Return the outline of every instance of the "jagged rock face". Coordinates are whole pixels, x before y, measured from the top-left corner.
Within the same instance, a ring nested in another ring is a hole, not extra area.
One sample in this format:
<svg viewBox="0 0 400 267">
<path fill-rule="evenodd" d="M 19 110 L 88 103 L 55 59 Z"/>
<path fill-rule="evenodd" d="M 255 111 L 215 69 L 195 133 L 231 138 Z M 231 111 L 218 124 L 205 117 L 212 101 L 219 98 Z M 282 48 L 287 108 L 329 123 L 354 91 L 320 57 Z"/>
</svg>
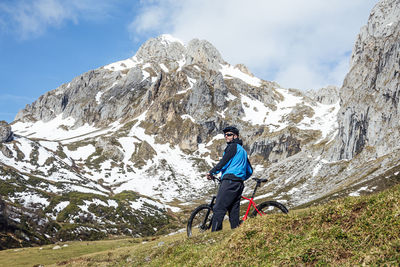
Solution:
<svg viewBox="0 0 400 267">
<path fill-rule="evenodd" d="M 332 104 L 336 103 L 339 99 L 339 88 L 335 86 L 327 86 L 327 87 L 316 90 L 312 90 L 306 91 L 306 95 L 312 99 L 321 103 L 326 104 Z"/>
<path fill-rule="evenodd" d="M 7 142 L 12 140 L 13 132 L 11 130 L 11 126 L 10 126 L 4 121 L 0 121 L 0 143 L 2 143 Z"/>
<path fill-rule="evenodd" d="M 368 147 L 370 156 L 378 157 L 388 153 L 398 147 L 400 119 L 400 100 L 400 21 L 400 0 L 383 0 L 378 3 L 371 12 L 367 25 L 362 28 L 354 47 L 351 59 L 350 71 L 346 77 L 340 92 L 341 106 L 339 113 L 339 133 L 335 153 L 337 159 L 350 159 Z"/>
<path fill-rule="evenodd" d="M 122 78 L 121 73 L 108 71 L 103 69 L 98 69 L 84 74 L 76 78 L 69 83 L 63 85 L 59 88 L 49 92 L 42 96 L 36 101 L 17 114 L 16 120 L 40 120 L 46 122 L 53 119 L 61 113 L 64 118 L 73 117 L 76 121 L 72 128 L 76 128 L 85 124 L 106 125 L 111 122 L 132 114 L 133 111 L 128 107 L 151 86 L 147 80 L 137 83 L 138 76 L 140 81 L 140 74 L 134 69 L 130 71 Z M 124 83 L 127 83 L 128 90 L 124 89 Z M 137 81 L 131 82 L 131 80 Z"/>
<path fill-rule="evenodd" d="M 101 137 L 97 140 L 96 144 L 96 148 L 101 150 L 101 154 L 107 158 L 110 158 L 116 161 L 122 161 L 124 157 L 124 155 L 119 146 L 119 145 L 118 141 L 114 138 L 109 138 Z"/>
<path fill-rule="evenodd" d="M 301 151 L 301 142 L 295 138 L 291 136 L 281 135 L 275 140 L 269 137 L 268 140 L 262 140 L 254 142 L 251 146 L 250 151 L 251 155 L 258 155 L 262 156 L 262 162 L 266 159 L 272 163 L 277 162 L 283 158 L 286 158 L 294 155 Z"/>
<path fill-rule="evenodd" d="M 4 146 L 0 144 L 0 151 L 4 156 L 8 158 L 12 158 L 13 153 L 12 152 L 7 146 Z"/>
<path fill-rule="evenodd" d="M 187 50 L 186 58 L 187 64 L 197 64 L 205 66 L 211 70 L 218 71 L 220 68 L 220 64 L 227 64 L 222 58 L 218 50 L 210 43 L 204 40 L 193 39 L 189 42 Z"/>
<path fill-rule="evenodd" d="M 138 51 L 136 55 L 137 58 L 145 62 L 154 62 L 158 63 L 163 62 L 169 63 L 167 62 L 175 63 L 183 59 L 185 51 L 184 45 L 178 41 L 172 39 L 160 40 L 160 38 L 151 38 L 142 45 Z"/>
</svg>

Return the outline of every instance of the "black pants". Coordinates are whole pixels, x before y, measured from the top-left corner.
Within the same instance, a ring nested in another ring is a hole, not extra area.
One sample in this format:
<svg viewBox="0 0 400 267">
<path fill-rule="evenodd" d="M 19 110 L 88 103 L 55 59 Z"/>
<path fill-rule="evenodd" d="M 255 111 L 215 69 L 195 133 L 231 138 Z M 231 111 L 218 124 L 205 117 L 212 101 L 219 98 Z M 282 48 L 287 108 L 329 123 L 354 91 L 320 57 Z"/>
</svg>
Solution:
<svg viewBox="0 0 400 267">
<path fill-rule="evenodd" d="M 212 224 L 212 231 L 218 231 L 222 229 L 223 220 L 226 213 L 228 210 L 230 224 L 232 229 L 238 227 L 240 222 L 239 217 L 240 205 L 240 201 L 244 186 L 243 182 L 239 181 L 227 180 L 222 180 L 217 196 L 213 211 L 214 213 Z"/>
</svg>

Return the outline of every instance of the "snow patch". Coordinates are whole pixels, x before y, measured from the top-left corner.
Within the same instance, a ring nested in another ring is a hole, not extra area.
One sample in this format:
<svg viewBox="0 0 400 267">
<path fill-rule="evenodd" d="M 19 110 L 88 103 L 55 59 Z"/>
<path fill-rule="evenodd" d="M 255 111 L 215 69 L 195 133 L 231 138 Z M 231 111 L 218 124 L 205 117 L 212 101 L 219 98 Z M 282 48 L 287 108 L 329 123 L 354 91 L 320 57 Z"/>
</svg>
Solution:
<svg viewBox="0 0 400 267">
<path fill-rule="evenodd" d="M 183 114 L 185 115 L 181 115 L 181 117 L 183 120 L 188 119 L 189 119 L 194 123 L 195 123 L 195 119 L 191 116 L 187 114 Z"/>
<path fill-rule="evenodd" d="M 135 151 L 135 147 L 134 143 L 139 141 L 141 141 L 136 138 L 132 137 L 121 137 L 123 138 L 119 138 L 118 141 L 121 145 L 124 151 L 125 151 L 124 156 L 123 162 L 126 164 L 128 164 L 132 155 Z M 104 164 L 108 164 L 102 166 L 102 169 L 109 168 L 111 168 L 111 161 L 106 161 L 108 162 L 104 162 Z"/>
<path fill-rule="evenodd" d="M 69 128 L 75 124 L 75 119 L 70 117 L 63 119 L 61 113 L 58 116 L 48 122 L 38 121 L 34 123 L 30 122 L 23 122 L 19 121 L 12 125 L 12 131 L 18 134 L 23 136 L 37 138 L 41 138 L 49 140 L 61 140 L 66 139 L 77 136 L 84 135 L 88 133 L 96 131 L 98 129 L 94 127 L 87 124 L 76 129 L 71 129 L 67 130 L 64 128 Z"/>
<path fill-rule="evenodd" d="M 178 61 L 179 68 L 178 66 L 177 72 L 182 70 L 183 66 L 187 63 L 186 62 L 185 58 L 184 58 Z"/>
<path fill-rule="evenodd" d="M 39 166 L 43 166 L 48 158 L 53 157 L 53 154 L 48 152 L 48 151 L 41 146 L 38 149 L 38 159 L 37 164 L 38 162 Z"/>
<path fill-rule="evenodd" d="M 118 207 L 118 203 L 114 200 L 108 200 L 107 202 L 108 206 L 116 208 Z"/>
<path fill-rule="evenodd" d="M 166 46 L 167 46 L 171 43 L 177 42 L 183 45 L 184 46 L 185 46 L 184 42 L 177 38 L 176 38 L 169 34 L 163 34 L 159 37 L 161 38 L 161 43 Z"/>
<path fill-rule="evenodd" d="M 98 92 L 96 95 L 95 100 L 96 98 L 96 103 L 99 104 L 100 104 L 100 100 L 102 95 L 103 95 L 103 92 Z"/>
<path fill-rule="evenodd" d="M 162 70 L 167 73 L 169 72 L 169 69 L 162 63 L 159 64 L 159 65 Z"/>
<path fill-rule="evenodd" d="M 99 187 L 97 190 L 90 188 L 78 185 L 69 185 L 69 191 L 75 191 L 83 193 L 88 193 L 101 195 L 105 196 L 107 196 L 109 195 L 105 193 L 99 190 L 101 189 Z"/>
<path fill-rule="evenodd" d="M 219 71 L 224 75 L 222 76 L 226 79 L 237 78 L 253 86 L 257 87 L 261 86 L 261 81 L 260 79 L 250 75 L 243 72 L 237 68 L 230 65 L 222 65 L 221 63 L 221 68 Z"/>
<path fill-rule="evenodd" d="M 244 95 L 241 95 L 242 107 L 245 113 L 245 117 L 242 118 L 243 120 L 251 122 L 253 124 L 265 124 L 266 122 L 266 116 L 270 111 L 270 109 L 265 106 L 262 102 L 258 100 L 252 99 Z"/>
<path fill-rule="evenodd" d="M 356 197 L 360 196 L 360 194 L 362 191 L 369 192 L 373 192 L 373 189 L 374 191 L 377 187 L 376 186 L 369 189 L 368 186 L 365 186 L 358 189 L 358 190 L 349 194 L 349 196 Z"/>
<path fill-rule="evenodd" d="M 73 151 L 68 149 L 67 147 L 64 147 L 64 153 L 69 157 L 75 160 L 85 160 L 96 151 L 96 149 L 92 144 L 88 144 L 88 145 L 80 147 Z"/>
<path fill-rule="evenodd" d="M 322 167 L 322 165 L 323 164 L 319 163 L 314 167 L 312 174 L 312 177 L 315 177 L 318 173 Z"/>
<path fill-rule="evenodd" d="M 158 202 L 148 199 L 141 197 L 134 201 L 130 201 L 130 206 L 132 209 L 141 210 L 145 203 L 156 207 L 157 208 L 161 209 L 165 209 L 164 205 Z"/>
<path fill-rule="evenodd" d="M 137 59 L 135 55 L 134 57 L 124 60 L 123 60 L 104 66 L 104 68 L 109 70 L 112 71 L 121 71 L 126 69 L 130 69 L 136 66 L 140 63 Z"/>
<path fill-rule="evenodd" d="M 13 197 L 9 197 L 10 200 L 15 203 L 18 199 L 24 206 L 25 207 L 29 207 L 33 204 L 40 204 L 44 206 L 45 207 L 47 207 L 50 203 L 47 198 L 42 197 L 42 196 L 37 194 L 33 192 L 26 191 L 24 192 L 17 192 Z"/>
<path fill-rule="evenodd" d="M 292 111 L 295 106 L 299 104 L 304 105 L 303 97 L 301 97 L 291 94 L 288 89 L 277 89 L 275 90 L 283 96 L 283 100 L 275 103 L 277 109 L 273 110 L 266 106 L 261 101 L 254 99 L 242 94 L 240 97 L 245 115 L 242 119 L 248 121 L 254 125 L 268 125 L 271 132 L 279 131 L 287 127 L 289 123 L 284 120 Z M 313 118 L 305 117 L 300 123 L 296 125 L 299 129 L 308 130 L 319 130 L 322 134 L 321 139 L 317 141 L 317 143 L 328 137 L 332 140 L 335 134 L 335 130 L 338 126 L 337 121 L 337 113 L 340 108 L 339 102 L 331 105 L 318 104 L 314 106 L 310 106 L 314 111 Z"/>
<path fill-rule="evenodd" d="M 39 141 L 39 144 L 48 149 L 52 151 L 57 151 L 58 149 L 59 144 L 58 142 L 46 141 Z"/>
<path fill-rule="evenodd" d="M 294 95 L 289 92 L 289 90 L 285 89 L 277 89 L 277 92 L 281 94 L 283 97 L 283 101 L 276 103 L 277 108 L 276 111 L 271 111 L 266 118 L 266 120 L 270 125 L 275 127 L 275 129 L 271 129 L 271 130 L 276 131 L 278 131 L 288 126 L 287 123 L 282 122 L 282 118 L 290 113 L 294 107 L 298 104 L 302 102 L 302 98 Z"/>
<path fill-rule="evenodd" d="M 317 130 L 321 131 L 322 137 L 316 142 L 318 143 L 326 138 L 329 134 L 334 133 L 338 126 L 337 118 L 337 114 L 340 108 L 339 100 L 337 103 L 330 105 L 326 105 L 319 103 L 315 106 L 311 106 L 314 111 L 314 116 L 310 118 L 308 117 L 304 118 L 298 125 L 298 129 L 309 130 Z M 334 134 L 331 139 L 336 135 Z"/>
<path fill-rule="evenodd" d="M 144 81 L 150 77 L 151 76 L 150 73 L 144 70 L 142 70 L 142 73 L 143 77 L 142 81 Z M 158 77 L 153 77 L 152 80 L 153 84 L 157 78 Z"/>
<path fill-rule="evenodd" d="M 236 99 L 237 97 L 233 95 L 233 94 L 229 92 L 226 97 L 227 102 L 228 101 L 232 101 Z"/>
<path fill-rule="evenodd" d="M 245 95 L 241 95 L 242 106 L 245 112 L 245 116 L 242 120 L 246 120 L 254 124 L 264 124 L 270 126 L 270 131 L 272 132 L 282 130 L 289 125 L 281 120 L 288 115 L 297 104 L 301 103 L 302 99 L 289 93 L 289 90 L 285 89 L 277 89 L 278 92 L 283 95 L 283 100 L 276 103 L 277 109 L 274 111 L 267 107 L 260 101 L 256 99 L 253 99 Z"/>
<path fill-rule="evenodd" d="M 18 141 L 16 144 L 20 151 L 25 155 L 24 160 L 29 161 L 30 159 L 30 155 L 33 150 L 33 144 L 30 140 L 23 138 L 16 138 L 14 139 Z"/>
</svg>

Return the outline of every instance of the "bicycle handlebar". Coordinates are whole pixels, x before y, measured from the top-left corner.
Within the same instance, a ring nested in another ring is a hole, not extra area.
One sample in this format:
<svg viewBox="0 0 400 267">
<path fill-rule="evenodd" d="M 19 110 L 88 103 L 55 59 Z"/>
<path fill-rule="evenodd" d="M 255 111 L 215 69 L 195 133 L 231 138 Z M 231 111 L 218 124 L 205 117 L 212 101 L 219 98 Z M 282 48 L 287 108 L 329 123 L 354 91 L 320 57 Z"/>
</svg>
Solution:
<svg viewBox="0 0 400 267">
<path fill-rule="evenodd" d="M 268 181 L 268 179 L 252 178 L 254 180 L 258 183 L 263 183 Z M 211 180 L 216 181 L 220 183 L 222 182 L 222 179 L 217 177 L 213 175 L 211 175 Z"/>
<path fill-rule="evenodd" d="M 222 180 L 219 178 L 213 175 L 211 175 L 211 179 L 214 181 L 216 181 L 220 183 L 221 183 Z"/>
</svg>

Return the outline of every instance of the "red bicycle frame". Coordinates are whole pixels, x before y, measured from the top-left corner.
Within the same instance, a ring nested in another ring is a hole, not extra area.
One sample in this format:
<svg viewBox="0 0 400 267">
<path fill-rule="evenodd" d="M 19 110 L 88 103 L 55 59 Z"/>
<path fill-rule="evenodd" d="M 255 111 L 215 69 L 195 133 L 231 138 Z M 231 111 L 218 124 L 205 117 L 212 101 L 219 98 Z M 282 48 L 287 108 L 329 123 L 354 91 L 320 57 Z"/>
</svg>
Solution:
<svg viewBox="0 0 400 267">
<path fill-rule="evenodd" d="M 252 205 L 254 208 L 260 216 L 265 215 L 265 214 L 262 210 L 261 212 L 257 209 L 256 204 L 253 199 L 253 197 L 249 198 L 247 198 L 243 196 L 241 197 L 243 198 L 249 201 L 249 202 L 246 213 L 244 214 L 246 215 L 244 215 L 242 220 L 245 221 L 248 217 L 248 216 L 249 213 Z"/>
<path fill-rule="evenodd" d="M 249 211 L 250 213 L 251 206 L 253 206 L 255 210 L 260 216 L 265 215 L 267 215 L 262 211 L 260 212 L 257 208 L 257 206 L 253 199 L 254 199 L 255 194 L 258 188 L 262 182 L 266 182 L 268 180 L 266 179 L 255 179 L 257 182 L 252 195 L 250 198 L 245 198 L 247 197 L 241 196 L 241 197 L 249 201 L 249 206 L 248 204 L 247 210 L 242 220 L 245 221 L 248 217 Z"/>
</svg>

